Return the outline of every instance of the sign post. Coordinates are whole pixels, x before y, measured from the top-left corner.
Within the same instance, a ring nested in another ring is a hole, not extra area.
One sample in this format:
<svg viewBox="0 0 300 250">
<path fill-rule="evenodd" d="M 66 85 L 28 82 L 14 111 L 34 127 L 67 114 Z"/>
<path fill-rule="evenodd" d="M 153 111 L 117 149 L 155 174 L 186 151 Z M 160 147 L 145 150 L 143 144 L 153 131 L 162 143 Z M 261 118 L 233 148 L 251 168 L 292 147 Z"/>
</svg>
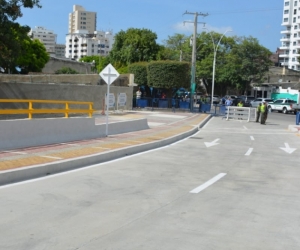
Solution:
<svg viewBox="0 0 300 250">
<path fill-rule="evenodd" d="M 99 74 L 103 80 L 107 83 L 107 102 L 106 107 L 107 105 L 106 118 L 106 136 L 108 136 L 108 119 L 109 105 L 109 101 L 110 93 L 109 95 L 110 88 L 110 84 L 114 81 L 119 77 L 119 74 L 114 67 L 110 64 L 106 66 Z"/>
</svg>

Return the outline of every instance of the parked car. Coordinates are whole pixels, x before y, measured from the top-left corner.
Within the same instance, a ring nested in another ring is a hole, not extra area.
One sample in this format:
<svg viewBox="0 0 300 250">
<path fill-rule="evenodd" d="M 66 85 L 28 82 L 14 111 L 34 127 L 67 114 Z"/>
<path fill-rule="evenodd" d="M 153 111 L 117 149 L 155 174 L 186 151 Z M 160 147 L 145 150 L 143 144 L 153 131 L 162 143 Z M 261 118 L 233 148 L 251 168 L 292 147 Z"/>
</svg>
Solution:
<svg viewBox="0 0 300 250">
<path fill-rule="evenodd" d="M 218 95 L 214 95 L 213 98 L 213 104 L 219 104 L 220 102 L 220 97 Z M 210 103 L 211 101 L 211 96 L 208 96 L 208 99 Z"/>
<path fill-rule="evenodd" d="M 247 96 L 243 95 L 238 97 L 239 99 L 240 97 L 243 101 L 244 107 L 250 107 L 251 100 L 252 101 L 256 98 L 253 96 Z"/>
<path fill-rule="evenodd" d="M 254 100 L 250 102 L 250 107 L 254 107 L 256 108 L 259 104 L 260 103 L 267 102 L 267 103 L 275 101 L 273 99 L 269 98 L 257 98 L 255 99 Z"/>
<path fill-rule="evenodd" d="M 294 112 L 294 110 L 292 106 L 296 103 L 296 101 L 288 99 L 278 99 L 273 102 L 269 102 L 268 104 L 268 108 L 269 112 L 271 112 L 275 110 L 282 113 L 286 114 L 290 112 Z"/>
<path fill-rule="evenodd" d="M 238 98 L 233 99 L 232 102 L 231 106 L 237 106 L 237 105 L 241 100 L 244 106 L 245 104 L 244 99 L 238 97 Z"/>
</svg>

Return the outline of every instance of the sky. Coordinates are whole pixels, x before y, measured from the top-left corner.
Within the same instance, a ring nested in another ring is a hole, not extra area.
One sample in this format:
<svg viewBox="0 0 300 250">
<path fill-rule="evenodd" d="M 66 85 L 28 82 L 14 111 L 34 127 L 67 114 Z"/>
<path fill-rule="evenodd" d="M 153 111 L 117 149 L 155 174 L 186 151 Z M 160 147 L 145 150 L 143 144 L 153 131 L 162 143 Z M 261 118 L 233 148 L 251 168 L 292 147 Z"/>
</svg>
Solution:
<svg viewBox="0 0 300 250">
<path fill-rule="evenodd" d="M 70 0 L 39 0 L 43 8 L 23 9 L 23 16 L 16 21 L 23 25 L 27 25 L 32 28 L 36 26 L 42 26 L 52 31 L 57 34 L 57 43 L 65 43 L 65 37 L 68 32 L 68 19 L 69 15 L 73 10 L 73 5 L 81 5 L 88 11 L 92 11 L 97 12 L 97 30 L 101 30 L 105 31 L 112 30 L 114 34 L 122 30 L 125 31 L 130 28 L 143 28 L 151 30 L 157 34 L 157 41 L 160 45 L 169 37 L 177 33 L 184 34 L 188 36 L 192 35 L 194 27 L 189 21 L 194 22 L 194 15 L 184 14 L 186 11 L 190 13 L 198 13 L 209 14 L 205 17 L 203 16 L 198 16 L 198 33 L 204 32 L 203 25 L 210 31 L 223 33 L 229 30 L 233 31 L 227 32 L 225 36 L 243 36 L 247 37 L 251 36 L 258 39 L 259 43 L 273 52 L 280 46 L 280 42 L 282 26 L 283 0 L 175 0 Z"/>
</svg>

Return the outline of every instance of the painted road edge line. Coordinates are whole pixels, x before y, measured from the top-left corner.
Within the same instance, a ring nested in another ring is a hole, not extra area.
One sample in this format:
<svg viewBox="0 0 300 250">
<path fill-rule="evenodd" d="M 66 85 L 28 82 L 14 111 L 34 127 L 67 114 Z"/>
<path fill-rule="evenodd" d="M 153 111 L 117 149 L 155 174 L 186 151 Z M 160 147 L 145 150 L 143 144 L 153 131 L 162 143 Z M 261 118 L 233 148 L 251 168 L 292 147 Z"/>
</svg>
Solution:
<svg viewBox="0 0 300 250">
<path fill-rule="evenodd" d="M 253 149 L 254 148 L 249 148 L 245 155 L 246 156 L 248 156 L 252 153 Z"/>
<path fill-rule="evenodd" d="M 202 191 L 219 180 L 225 176 L 226 175 L 228 174 L 224 173 L 221 173 L 219 174 L 203 184 L 194 189 L 189 192 L 192 193 L 196 194 Z"/>
</svg>

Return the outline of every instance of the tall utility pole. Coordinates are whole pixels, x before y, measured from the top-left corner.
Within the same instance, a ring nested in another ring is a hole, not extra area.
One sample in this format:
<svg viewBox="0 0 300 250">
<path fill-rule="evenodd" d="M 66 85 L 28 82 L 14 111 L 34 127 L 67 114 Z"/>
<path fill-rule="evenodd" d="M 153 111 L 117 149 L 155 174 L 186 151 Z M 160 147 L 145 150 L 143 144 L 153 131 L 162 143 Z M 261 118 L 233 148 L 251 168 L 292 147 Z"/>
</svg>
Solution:
<svg viewBox="0 0 300 250">
<path fill-rule="evenodd" d="M 209 14 L 200 13 L 196 12 L 194 13 L 186 11 L 184 14 L 194 15 L 194 22 L 190 21 L 186 21 L 183 23 L 194 23 L 194 32 L 193 36 L 192 53 L 192 62 L 191 77 L 190 96 L 190 108 L 191 112 L 193 112 L 194 94 L 196 85 L 195 80 L 196 62 L 196 44 L 197 32 L 198 16 L 203 16 L 205 17 Z M 202 22 L 200 22 L 203 24 L 206 24 Z"/>
</svg>

